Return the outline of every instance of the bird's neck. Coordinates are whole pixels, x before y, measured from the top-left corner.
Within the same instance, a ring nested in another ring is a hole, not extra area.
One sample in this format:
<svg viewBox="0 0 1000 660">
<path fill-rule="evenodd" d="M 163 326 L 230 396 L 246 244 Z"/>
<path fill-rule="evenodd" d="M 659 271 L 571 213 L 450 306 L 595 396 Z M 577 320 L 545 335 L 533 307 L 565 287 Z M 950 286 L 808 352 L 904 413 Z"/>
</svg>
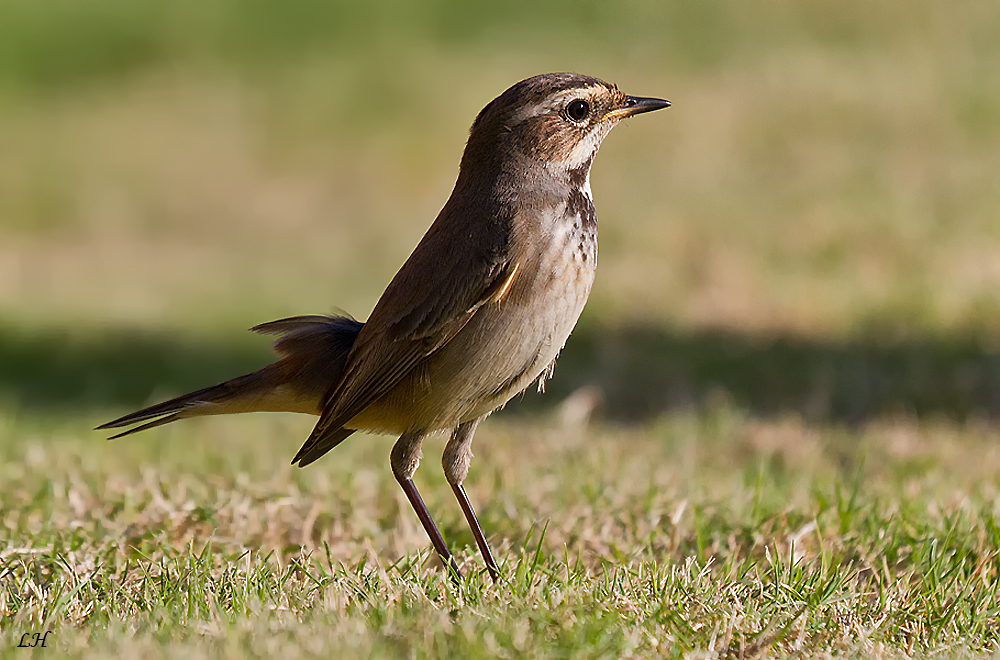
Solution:
<svg viewBox="0 0 1000 660">
<path fill-rule="evenodd" d="M 479 163 L 473 168 L 465 168 L 461 171 L 452 195 L 452 200 L 471 205 L 480 210 L 488 210 L 496 217 L 509 216 L 527 208 L 540 209 L 564 204 L 570 196 L 581 194 L 589 199 L 591 195 L 589 179 L 590 161 L 569 170 L 560 163 L 542 163 L 526 157 L 508 158 L 501 162 Z"/>
</svg>

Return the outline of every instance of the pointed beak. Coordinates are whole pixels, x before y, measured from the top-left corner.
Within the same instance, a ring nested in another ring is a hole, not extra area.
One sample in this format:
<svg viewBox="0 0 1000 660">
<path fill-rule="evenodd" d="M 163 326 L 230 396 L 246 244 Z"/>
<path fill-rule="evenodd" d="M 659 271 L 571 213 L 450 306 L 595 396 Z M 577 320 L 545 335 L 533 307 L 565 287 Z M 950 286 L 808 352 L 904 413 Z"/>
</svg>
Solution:
<svg viewBox="0 0 1000 660">
<path fill-rule="evenodd" d="M 624 105 L 607 113 L 603 119 L 606 120 L 610 119 L 619 120 L 639 114 L 649 112 L 668 107 L 672 104 L 670 101 L 658 98 L 626 96 Z"/>
<path fill-rule="evenodd" d="M 626 114 L 623 116 L 629 116 L 652 111 L 668 107 L 671 105 L 670 101 L 664 99 L 627 96 L 625 105 L 622 109 Z"/>
</svg>

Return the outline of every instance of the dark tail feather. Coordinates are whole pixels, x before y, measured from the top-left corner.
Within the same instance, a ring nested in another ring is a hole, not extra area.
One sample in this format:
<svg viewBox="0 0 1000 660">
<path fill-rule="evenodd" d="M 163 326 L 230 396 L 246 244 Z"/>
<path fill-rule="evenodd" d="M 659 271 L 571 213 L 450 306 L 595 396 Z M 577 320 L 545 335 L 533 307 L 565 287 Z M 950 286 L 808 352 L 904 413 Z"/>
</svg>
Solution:
<svg viewBox="0 0 1000 660">
<path fill-rule="evenodd" d="M 127 436 L 132 434 L 138 432 L 159 426 L 179 419 L 179 413 L 173 413 L 168 415 L 128 430 L 111 436 L 107 440 L 112 440 Z M 99 426 L 97 429 L 111 428 L 110 424 Z"/>
<path fill-rule="evenodd" d="M 363 324 L 348 317 L 302 316 L 265 323 L 252 329 L 258 333 L 279 335 L 273 346 L 280 360 L 262 369 L 134 412 L 97 427 L 101 430 L 122 427 L 151 420 L 147 423 L 114 436 L 116 438 L 181 419 L 197 416 L 262 411 L 320 414 L 326 392 L 340 379 L 348 355 Z M 335 445 L 348 436 L 349 432 L 337 440 Z"/>
<path fill-rule="evenodd" d="M 120 437 L 187 417 L 215 414 L 245 412 L 263 409 L 258 405 L 274 387 L 279 384 L 274 364 L 259 371 L 153 405 L 96 427 L 97 430 L 118 428 L 149 420 L 153 421 L 115 436 L 109 439 Z"/>
<path fill-rule="evenodd" d="M 278 335 L 284 338 L 300 337 L 306 334 L 324 334 L 328 336 L 341 336 L 353 344 L 352 334 L 356 336 L 363 324 L 347 314 L 333 316 L 321 315 L 301 315 L 259 324 L 251 328 L 252 332 L 270 335 Z"/>
</svg>

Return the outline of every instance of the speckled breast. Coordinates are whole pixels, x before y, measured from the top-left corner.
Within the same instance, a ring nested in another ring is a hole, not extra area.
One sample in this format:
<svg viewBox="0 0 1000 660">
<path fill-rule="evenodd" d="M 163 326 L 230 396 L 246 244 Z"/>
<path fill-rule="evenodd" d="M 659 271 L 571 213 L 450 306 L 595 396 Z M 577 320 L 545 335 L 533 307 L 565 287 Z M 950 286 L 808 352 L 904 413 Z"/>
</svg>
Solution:
<svg viewBox="0 0 1000 660">
<path fill-rule="evenodd" d="M 584 190 L 573 190 L 566 203 L 549 214 L 541 214 L 538 239 L 533 242 L 533 253 L 526 258 L 535 267 L 526 269 L 523 277 L 499 309 L 489 310 L 472 323 L 483 324 L 476 334 L 482 333 L 493 338 L 484 344 L 483 364 L 491 364 L 495 367 L 486 374 L 491 383 L 480 380 L 481 394 L 477 401 L 469 401 L 463 416 L 470 419 L 486 414 L 505 403 L 532 383 L 549 375 L 555 359 L 575 326 L 588 298 L 596 274 L 597 258 L 597 223 L 595 210 L 589 195 Z"/>
</svg>

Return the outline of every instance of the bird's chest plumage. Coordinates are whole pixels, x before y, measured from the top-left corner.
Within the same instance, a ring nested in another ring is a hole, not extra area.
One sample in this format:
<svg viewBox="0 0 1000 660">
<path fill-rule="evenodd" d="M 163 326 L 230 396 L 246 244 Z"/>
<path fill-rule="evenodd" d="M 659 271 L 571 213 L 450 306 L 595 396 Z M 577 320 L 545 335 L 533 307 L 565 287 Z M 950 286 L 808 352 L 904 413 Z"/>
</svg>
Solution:
<svg viewBox="0 0 1000 660">
<path fill-rule="evenodd" d="M 491 337 L 484 357 L 498 367 L 492 373 L 493 385 L 482 389 L 490 400 L 482 405 L 499 405 L 537 379 L 551 365 L 575 326 L 591 290 L 597 267 L 597 222 L 593 204 L 587 189 L 573 189 L 561 202 L 533 212 L 530 217 L 522 217 L 521 227 L 530 231 L 520 236 L 512 256 L 519 267 L 508 295 L 496 305 L 483 310 L 473 322 L 475 335 Z"/>
<path fill-rule="evenodd" d="M 412 428 L 447 428 L 489 413 L 542 376 L 565 344 L 587 301 L 596 272 L 597 252 L 597 217 L 587 188 L 577 188 L 559 196 L 555 202 L 523 208 L 512 224 L 517 229 L 510 234 L 506 254 L 512 274 L 493 299 L 479 306 L 462 330 L 420 365 L 391 399 L 392 405 L 400 407 L 399 416 L 408 419 Z"/>
<path fill-rule="evenodd" d="M 574 299 L 582 294 L 585 299 L 589 292 L 596 271 L 597 253 L 597 223 L 596 214 L 589 193 L 583 189 L 572 189 L 565 202 L 549 213 L 540 213 L 539 239 L 535 247 L 533 256 L 538 266 L 535 275 L 535 286 L 550 290 L 553 294 Z"/>
</svg>

